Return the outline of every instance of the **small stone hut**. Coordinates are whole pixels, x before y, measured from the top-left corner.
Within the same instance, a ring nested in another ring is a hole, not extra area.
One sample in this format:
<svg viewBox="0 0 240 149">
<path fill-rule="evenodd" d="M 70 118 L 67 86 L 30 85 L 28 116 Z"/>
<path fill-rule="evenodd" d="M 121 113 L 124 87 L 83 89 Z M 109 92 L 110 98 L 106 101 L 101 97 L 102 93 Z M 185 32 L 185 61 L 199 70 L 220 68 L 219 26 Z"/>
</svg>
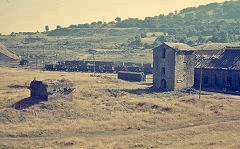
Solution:
<svg viewBox="0 0 240 149">
<path fill-rule="evenodd" d="M 30 96 L 36 98 L 37 98 L 44 101 L 48 101 L 49 97 L 60 96 L 65 96 L 69 94 L 74 90 L 73 85 L 70 81 L 65 79 L 57 80 L 52 80 L 50 79 L 42 81 L 38 81 L 34 79 L 30 84 L 29 88 L 30 92 Z"/>
<path fill-rule="evenodd" d="M 47 91 L 48 85 L 42 82 L 43 81 L 38 81 L 34 79 L 30 84 L 29 88 L 30 90 L 30 96 L 33 97 L 37 97 L 42 99 L 43 100 L 48 101 L 48 93 Z"/>
</svg>

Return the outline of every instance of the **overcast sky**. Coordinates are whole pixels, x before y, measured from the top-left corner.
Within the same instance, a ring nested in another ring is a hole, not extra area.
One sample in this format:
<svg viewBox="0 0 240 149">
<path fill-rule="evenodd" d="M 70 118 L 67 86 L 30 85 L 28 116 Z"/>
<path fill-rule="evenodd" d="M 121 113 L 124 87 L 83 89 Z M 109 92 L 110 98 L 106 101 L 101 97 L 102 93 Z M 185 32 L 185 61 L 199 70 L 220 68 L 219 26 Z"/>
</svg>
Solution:
<svg viewBox="0 0 240 149">
<path fill-rule="evenodd" d="M 56 25 L 60 25 L 64 27 L 73 24 L 89 23 L 95 21 L 100 21 L 107 22 L 112 21 L 118 16 L 123 19 L 133 17 L 144 19 L 146 17 L 151 16 L 155 16 L 161 14 L 165 14 L 188 7 L 192 6 L 196 6 L 206 4 L 214 2 L 223 2 L 227 0 L 0 0 L 0 33 L 8 34 L 12 32 L 35 31 L 43 31 L 45 25 L 49 25 L 50 29 L 54 29 Z"/>
</svg>

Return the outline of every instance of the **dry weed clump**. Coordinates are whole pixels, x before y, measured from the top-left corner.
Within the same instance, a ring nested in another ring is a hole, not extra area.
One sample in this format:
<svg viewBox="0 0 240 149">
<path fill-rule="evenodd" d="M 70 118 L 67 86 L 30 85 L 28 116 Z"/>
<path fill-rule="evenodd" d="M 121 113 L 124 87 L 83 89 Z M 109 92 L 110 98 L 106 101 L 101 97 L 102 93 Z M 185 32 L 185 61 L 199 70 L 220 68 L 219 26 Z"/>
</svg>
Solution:
<svg viewBox="0 0 240 149">
<path fill-rule="evenodd" d="M 196 102 L 197 102 L 195 98 L 192 98 L 188 99 L 183 99 L 179 101 L 182 102 L 192 104 L 196 104 Z"/>
<path fill-rule="evenodd" d="M 134 113 L 135 112 L 147 112 L 156 114 L 159 113 L 157 114 L 168 112 L 172 112 L 174 111 L 173 108 L 165 105 L 163 106 L 164 105 L 159 105 L 154 103 L 146 102 L 132 102 L 122 101 L 120 104 L 123 106 L 126 112 Z"/>
<path fill-rule="evenodd" d="M 3 108 L 5 109 L 1 109 L 0 112 L 0 122 L 5 124 L 12 123 L 12 124 L 21 123 L 25 121 L 26 120 L 24 116 L 24 114 L 19 111 L 15 110 L 11 108 Z"/>
<path fill-rule="evenodd" d="M 112 97 L 116 97 L 115 98 L 121 97 L 126 95 L 126 93 L 118 89 L 106 89 L 107 93 L 108 91 L 110 95 L 108 96 Z"/>
</svg>

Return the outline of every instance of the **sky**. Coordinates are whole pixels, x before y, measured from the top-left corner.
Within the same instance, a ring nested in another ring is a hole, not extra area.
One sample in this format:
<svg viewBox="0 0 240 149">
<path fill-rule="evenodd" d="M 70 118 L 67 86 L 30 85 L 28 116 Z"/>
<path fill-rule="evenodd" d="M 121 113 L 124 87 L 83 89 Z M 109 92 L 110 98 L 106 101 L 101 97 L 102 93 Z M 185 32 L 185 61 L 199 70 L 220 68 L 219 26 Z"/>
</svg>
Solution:
<svg viewBox="0 0 240 149">
<path fill-rule="evenodd" d="M 138 18 L 143 19 L 146 17 L 150 17 L 155 16 L 161 14 L 167 14 L 176 10 L 180 10 L 184 8 L 191 7 L 195 7 L 215 2 L 223 2 L 228 0 L 0 0 L 0 33 L 5 34 L 9 34 L 12 32 L 29 32 L 44 31 L 46 25 L 48 25 L 50 29 L 55 29 L 57 25 L 64 27 L 66 27 L 72 24 L 77 24 L 90 23 L 94 21 L 100 21 L 107 22 L 114 21 L 116 17 L 121 17 L 122 19 L 131 18 Z"/>
</svg>

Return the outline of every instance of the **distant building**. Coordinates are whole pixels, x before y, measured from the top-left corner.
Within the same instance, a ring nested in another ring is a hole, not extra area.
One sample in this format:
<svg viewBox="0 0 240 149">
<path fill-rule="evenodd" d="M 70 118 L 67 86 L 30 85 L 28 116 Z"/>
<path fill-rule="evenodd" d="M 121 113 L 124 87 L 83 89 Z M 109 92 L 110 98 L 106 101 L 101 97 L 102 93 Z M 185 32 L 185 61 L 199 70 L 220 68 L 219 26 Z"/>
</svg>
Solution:
<svg viewBox="0 0 240 149">
<path fill-rule="evenodd" d="M 169 43 L 165 42 L 167 43 L 163 43 L 159 46 L 153 49 L 153 86 L 154 90 L 159 91 L 181 90 L 181 89 L 189 87 L 192 87 L 194 83 L 194 64 L 195 58 L 194 51 L 195 49 L 185 44 L 181 43 Z"/>
<path fill-rule="evenodd" d="M 205 90 L 232 91 L 240 91 L 240 46 L 227 46 L 224 48 L 211 50 L 211 48 L 203 50 L 198 50 L 195 52 L 196 56 L 194 76 L 195 77 L 194 82 L 194 86 L 199 88 L 200 84 L 200 78 L 202 78 L 202 86 Z M 201 72 L 202 70 L 202 76 L 200 76 Z M 202 56 L 203 60 L 200 60 Z"/>
</svg>

